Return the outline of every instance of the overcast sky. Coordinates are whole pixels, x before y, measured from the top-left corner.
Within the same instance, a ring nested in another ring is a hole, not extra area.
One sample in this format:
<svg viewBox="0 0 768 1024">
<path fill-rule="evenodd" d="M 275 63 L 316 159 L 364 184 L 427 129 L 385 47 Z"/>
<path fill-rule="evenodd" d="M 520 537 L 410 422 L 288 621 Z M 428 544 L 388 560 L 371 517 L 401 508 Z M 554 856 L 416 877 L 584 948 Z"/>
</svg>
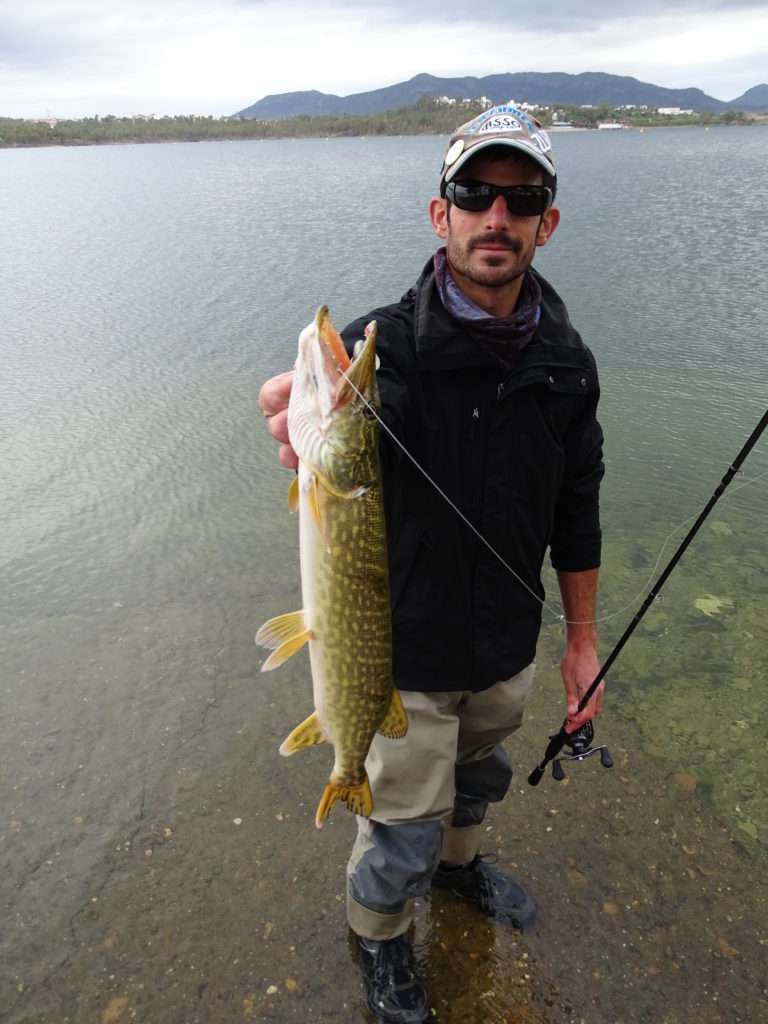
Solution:
<svg viewBox="0 0 768 1024">
<path fill-rule="evenodd" d="M 768 4 L 727 0 L 599 0 L 595 3 L 549 0 L 545 12 L 532 0 L 488 0 L 484 4 L 450 0 L 317 0 L 47 0 L 0 0 L 0 116 L 27 117 L 50 115 L 62 117 L 137 113 L 233 113 L 268 94 L 312 88 L 341 95 L 390 85 L 424 71 L 442 77 L 522 71 L 599 71 L 628 75 L 669 88 L 695 86 L 720 99 L 731 100 L 754 85 L 768 81 Z"/>
</svg>

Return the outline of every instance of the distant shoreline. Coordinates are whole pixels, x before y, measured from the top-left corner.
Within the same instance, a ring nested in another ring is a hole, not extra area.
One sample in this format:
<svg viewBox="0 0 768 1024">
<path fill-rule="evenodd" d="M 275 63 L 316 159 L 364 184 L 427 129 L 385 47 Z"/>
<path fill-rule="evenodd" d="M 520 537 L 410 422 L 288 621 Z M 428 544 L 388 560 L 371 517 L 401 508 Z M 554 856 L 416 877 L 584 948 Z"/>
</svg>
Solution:
<svg viewBox="0 0 768 1024">
<path fill-rule="evenodd" d="M 426 131 L 418 133 L 382 132 L 331 134 L 248 136 L 235 137 L 224 135 L 218 136 L 212 135 L 199 138 L 157 137 L 129 137 L 118 139 L 49 140 L 36 142 L 12 143 L 0 142 L 0 150 L 55 148 L 70 148 L 75 149 L 102 146 L 113 146 L 218 142 L 239 142 L 294 141 L 306 139 L 327 140 L 339 139 L 425 137 L 431 135 L 448 136 L 451 132 Z M 712 127 L 768 127 L 768 123 L 755 121 L 746 124 L 728 125 L 680 125 L 668 124 L 639 126 L 621 126 L 622 130 L 629 132 L 641 132 L 659 129 L 699 127 L 706 130 Z M 576 126 L 548 127 L 547 131 L 553 134 L 586 133 L 598 135 L 614 134 L 601 129 Z"/>
<path fill-rule="evenodd" d="M 295 139 L 300 138 L 401 137 L 451 134 L 456 129 L 457 111 L 432 103 L 423 102 L 414 106 L 368 116 L 316 117 L 303 116 L 271 121 L 224 119 L 202 116 L 151 118 L 87 118 L 79 120 L 40 119 L 35 121 L 0 117 L 0 149 L 68 147 L 184 142 Z M 560 118 L 568 123 L 544 123 L 543 128 L 554 133 L 570 131 L 643 130 L 654 128 L 768 125 L 768 115 L 751 115 L 727 113 L 723 115 L 695 114 L 670 117 L 648 112 L 627 112 L 605 107 L 587 110 L 566 108 Z M 467 106 L 463 112 L 465 117 L 472 117 L 483 108 Z"/>
</svg>

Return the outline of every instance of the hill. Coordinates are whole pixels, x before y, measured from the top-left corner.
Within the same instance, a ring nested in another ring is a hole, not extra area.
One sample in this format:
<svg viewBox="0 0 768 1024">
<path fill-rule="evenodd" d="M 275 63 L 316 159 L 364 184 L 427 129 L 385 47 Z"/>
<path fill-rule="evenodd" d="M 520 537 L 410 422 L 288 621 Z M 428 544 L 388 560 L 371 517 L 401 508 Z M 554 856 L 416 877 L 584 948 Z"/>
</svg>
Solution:
<svg viewBox="0 0 768 1024">
<path fill-rule="evenodd" d="M 761 85 L 750 90 L 737 100 L 727 103 L 710 96 L 698 88 L 668 89 L 630 77 L 591 72 L 581 74 L 522 72 L 481 77 L 443 78 L 421 73 L 407 81 L 383 88 L 342 97 L 313 90 L 269 95 L 232 115 L 239 118 L 270 120 L 300 116 L 337 116 L 347 114 L 369 115 L 415 104 L 424 96 L 477 99 L 486 97 L 495 104 L 514 99 L 545 105 L 646 105 L 654 107 L 679 107 L 700 112 L 720 113 L 739 107 L 741 99 L 749 110 L 768 110 L 768 86 Z"/>
<path fill-rule="evenodd" d="M 730 107 L 752 112 L 768 112 L 768 84 L 760 84 L 750 89 L 741 96 L 731 101 L 729 105 Z"/>
</svg>

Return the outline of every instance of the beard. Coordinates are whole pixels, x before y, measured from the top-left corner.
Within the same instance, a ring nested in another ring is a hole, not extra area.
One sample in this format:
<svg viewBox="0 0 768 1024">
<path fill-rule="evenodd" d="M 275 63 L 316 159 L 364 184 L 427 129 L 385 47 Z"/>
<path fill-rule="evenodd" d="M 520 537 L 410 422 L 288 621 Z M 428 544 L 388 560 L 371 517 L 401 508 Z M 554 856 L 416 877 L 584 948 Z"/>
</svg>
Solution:
<svg viewBox="0 0 768 1024">
<path fill-rule="evenodd" d="M 461 243 L 449 238 L 446 243 L 446 254 L 452 271 L 477 285 L 487 288 L 504 288 L 524 274 L 532 263 L 535 249 L 532 245 L 528 251 L 520 239 L 502 232 L 489 232 Z M 484 244 L 492 244 L 504 246 L 504 251 L 492 252 L 478 251 Z"/>
</svg>

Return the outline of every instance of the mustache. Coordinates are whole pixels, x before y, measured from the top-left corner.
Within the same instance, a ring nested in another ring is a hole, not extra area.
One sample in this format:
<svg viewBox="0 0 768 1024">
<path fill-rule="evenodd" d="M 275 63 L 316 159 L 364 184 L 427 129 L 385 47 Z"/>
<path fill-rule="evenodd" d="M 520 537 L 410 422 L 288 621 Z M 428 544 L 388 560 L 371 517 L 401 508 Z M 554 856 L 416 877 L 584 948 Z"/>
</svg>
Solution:
<svg viewBox="0 0 768 1024">
<path fill-rule="evenodd" d="M 519 239 L 512 237 L 501 230 L 496 232 L 489 232 L 470 241 L 470 250 L 488 244 L 501 245 L 518 254 L 522 252 L 522 245 Z"/>
</svg>

